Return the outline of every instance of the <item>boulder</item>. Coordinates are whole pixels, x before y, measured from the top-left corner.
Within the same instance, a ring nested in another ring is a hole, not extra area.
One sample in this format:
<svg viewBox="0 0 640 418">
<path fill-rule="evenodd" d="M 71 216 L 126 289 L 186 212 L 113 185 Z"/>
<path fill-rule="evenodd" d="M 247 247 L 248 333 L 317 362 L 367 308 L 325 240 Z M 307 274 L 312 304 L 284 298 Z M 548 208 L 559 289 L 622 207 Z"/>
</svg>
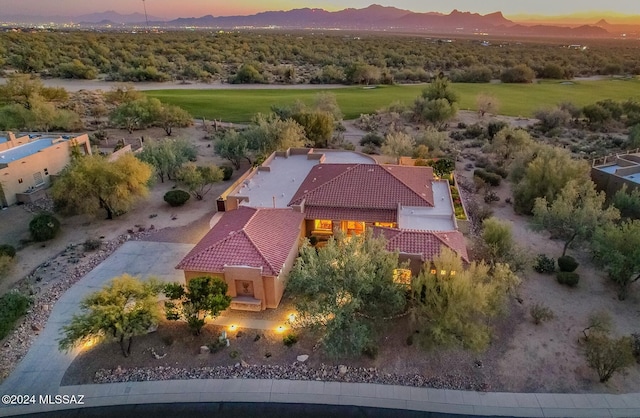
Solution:
<svg viewBox="0 0 640 418">
<path fill-rule="evenodd" d="M 301 355 L 297 356 L 297 361 L 303 363 L 308 360 L 309 356 L 310 355 L 303 354 L 305 355 Z"/>
<path fill-rule="evenodd" d="M 210 348 L 208 346 L 204 345 L 202 346 L 201 346 L 199 351 L 201 355 L 202 354 L 209 354 L 210 352 Z"/>
</svg>

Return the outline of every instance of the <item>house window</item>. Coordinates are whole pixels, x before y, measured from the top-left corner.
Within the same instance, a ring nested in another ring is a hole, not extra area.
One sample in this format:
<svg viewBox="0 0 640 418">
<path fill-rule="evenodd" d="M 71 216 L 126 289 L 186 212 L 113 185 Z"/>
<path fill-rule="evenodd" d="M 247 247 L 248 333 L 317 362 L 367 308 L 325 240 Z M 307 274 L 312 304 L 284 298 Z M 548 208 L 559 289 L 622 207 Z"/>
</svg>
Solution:
<svg viewBox="0 0 640 418">
<path fill-rule="evenodd" d="M 42 174 L 43 173 L 37 172 L 33 174 L 34 180 L 36 186 L 43 184 L 44 182 Z"/>
<path fill-rule="evenodd" d="M 411 283 L 411 270 L 407 269 L 394 269 L 393 274 L 393 279 L 394 283 L 397 283 L 405 286 L 410 287 Z"/>
<path fill-rule="evenodd" d="M 374 226 L 383 227 L 394 228 L 396 227 L 396 223 L 390 222 L 375 222 Z"/>
<path fill-rule="evenodd" d="M 342 224 L 342 228 L 346 235 L 353 235 L 351 234 L 359 235 L 363 233 L 365 229 L 365 222 L 351 221 L 343 221 Z"/>
<path fill-rule="evenodd" d="M 315 220 L 314 223 L 314 228 L 315 230 L 324 231 L 333 231 L 333 227 L 332 222 L 331 220 Z"/>
</svg>

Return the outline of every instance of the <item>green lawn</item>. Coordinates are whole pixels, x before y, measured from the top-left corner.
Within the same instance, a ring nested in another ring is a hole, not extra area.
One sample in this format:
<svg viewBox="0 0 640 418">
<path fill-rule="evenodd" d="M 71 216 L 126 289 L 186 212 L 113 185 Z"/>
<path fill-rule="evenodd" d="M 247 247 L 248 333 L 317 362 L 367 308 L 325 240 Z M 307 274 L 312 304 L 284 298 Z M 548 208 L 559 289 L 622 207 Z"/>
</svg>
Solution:
<svg viewBox="0 0 640 418">
<path fill-rule="evenodd" d="M 216 119 L 238 123 L 249 121 L 254 114 L 260 112 L 267 113 L 273 104 L 291 104 L 297 99 L 310 104 L 317 92 L 330 92 L 335 94 L 346 119 L 353 119 L 364 113 L 371 113 L 398 100 L 410 106 L 425 86 L 382 86 L 371 89 L 356 87 L 326 90 L 287 90 L 283 89 L 239 90 L 156 90 L 144 92 L 149 96 L 157 98 L 164 102 L 174 104 L 184 108 L 197 118 Z M 526 85 L 510 84 L 454 84 L 454 90 L 458 92 L 461 99 L 460 108 L 474 110 L 477 95 L 481 93 L 490 93 L 498 98 L 500 105 L 499 113 L 512 116 L 532 116 L 536 109 L 553 106 L 564 101 L 569 101 L 580 107 L 607 98 L 619 101 L 633 98 L 640 101 L 640 79 L 630 80 L 613 80 L 583 81 L 567 84 L 557 81 L 552 81 Z"/>
</svg>

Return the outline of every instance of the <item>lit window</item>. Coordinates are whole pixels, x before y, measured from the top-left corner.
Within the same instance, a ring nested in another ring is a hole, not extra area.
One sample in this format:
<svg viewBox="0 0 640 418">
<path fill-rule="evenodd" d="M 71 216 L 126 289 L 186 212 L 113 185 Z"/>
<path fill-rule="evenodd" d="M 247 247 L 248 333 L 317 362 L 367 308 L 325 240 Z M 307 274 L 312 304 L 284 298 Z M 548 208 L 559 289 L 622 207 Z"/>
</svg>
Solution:
<svg viewBox="0 0 640 418">
<path fill-rule="evenodd" d="M 346 235 L 356 234 L 354 235 L 359 235 L 363 233 L 365 229 L 365 222 L 351 221 L 343 221 L 342 224 L 342 229 L 348 234 Z"/>
<path fill-rule="evenodd" d="M 375 222 L 375 226 L 383 227 L 394 228 L 396 227 L 396 224 L 392 222 Z"/>
<path fill-rule="evenodd" d="M 403 284 L 401 285 L 410 286 L 411 284 L 411 271 L 408 269 L 394 269 L 393 274 L 393 279 L 394 283 Z"/>
<path fill-rule="evenodd" d="M 445 274 L 446 276 L 447 271 L 445 270 L 441 270 L 440 273 L 440 275 L 444 276 Z"/>
<path fill-rule="evenodd" d="M 455 276 L 456 275 L 456 271 L 454 270 L 450 272 L 450 276 Z"/>
<path fill-rule="evenodd" d="M 317 230 L 332 231 L 333 229 L 332 221 L 330 220 L 315 220 L 314 223 L 314 229 Z"/>
<path fill-rule="evenodd" d="M 430 274 L 434 275 L 438 272 L 434 269 L 431 269 L 430 272 Z"/>
</svg>

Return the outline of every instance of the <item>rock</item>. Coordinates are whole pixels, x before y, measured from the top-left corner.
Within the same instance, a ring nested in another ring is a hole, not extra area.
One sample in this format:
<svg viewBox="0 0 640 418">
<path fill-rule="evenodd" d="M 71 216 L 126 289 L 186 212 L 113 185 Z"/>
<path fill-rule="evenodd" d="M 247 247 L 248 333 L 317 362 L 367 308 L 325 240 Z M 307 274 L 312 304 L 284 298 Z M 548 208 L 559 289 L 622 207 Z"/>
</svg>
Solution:
<svg viewBox="0 0 640 418">
<path fill-rule="evenodd" d="M 210 352 L 210 350 L 208 346 L 204 345 L 202 346 L 201 346 L 199 351 L 201 355 L 202 354 L 209 354 Z"/>
<path fill-rule="evenodd" d="M 241 363 L 241 367 L 246 368 L 250 367 L 249 366 L 249 365 L 246 361 L 242 360 L 241 359 L 240 365 Z"/>
<path fill-rule="evenodd" d="M 158 327 L 158 325 L 157 324 L 153 324 L 147 329 L 147 333 L 153 333 L 157 331 Z"/>
<path fill-rule="evenodd" d="M 338 370 L 340 375 L 343 375 L 347 373 L 348 369 L 348 367 L 344 365 L 339 365 Z"/>
<path fill-rule="evenodd" d="M 304 354 L 306 355 L 301 355 L 297 356 L 297 361 L 303 363 L 308 360 L 309 356 L 309 355 Z"/>
<path fill-rule="evenodd" d="M 36 332 L 38 332 L 42 329 L 36 324 L 32 324 L 31 327 L 32 330 Z"/>
</svg>

